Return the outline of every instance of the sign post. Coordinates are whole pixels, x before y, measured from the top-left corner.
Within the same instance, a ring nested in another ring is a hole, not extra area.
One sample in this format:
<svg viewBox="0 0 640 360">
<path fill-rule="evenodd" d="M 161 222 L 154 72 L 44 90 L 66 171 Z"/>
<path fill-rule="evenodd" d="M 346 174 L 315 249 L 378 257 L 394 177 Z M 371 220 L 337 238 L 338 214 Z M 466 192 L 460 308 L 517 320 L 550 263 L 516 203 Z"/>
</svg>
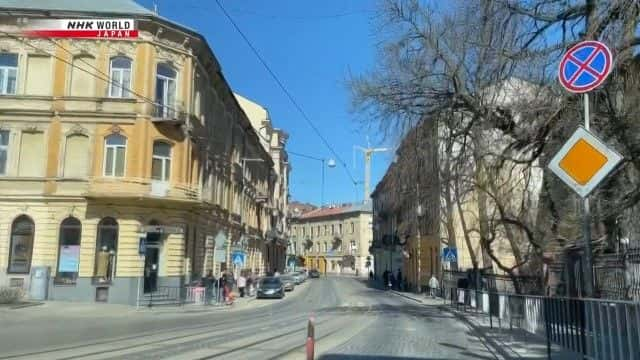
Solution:
<svg viewBox="0 0 640 360">
<path fill-rule="evenodd" d="M 583 94 L 584 110 L 584 135 L 580 138 L 576 138 L 580 128 L 554 157 L 548 167 L 583 198 L 583 227 L 585 262 L 585 297 L 593 297 L 593 272 L 591 238 L 591 220 L 590 207 L 588 195 L 598 184 L 617 164 L 623 158 L 610 149 L 602 142 L 600 148 L 590 141 L 590 128 L 589 99 L 588 92 L 600 86 L 606 79 L 612 68 L 612 58 L 611 51 L 604 43 L 596 41 L 583 41 L 570 48 L 562 58 L 559 68 L 559 81 L 566 90 L 573 93 Z"/>
</svg>

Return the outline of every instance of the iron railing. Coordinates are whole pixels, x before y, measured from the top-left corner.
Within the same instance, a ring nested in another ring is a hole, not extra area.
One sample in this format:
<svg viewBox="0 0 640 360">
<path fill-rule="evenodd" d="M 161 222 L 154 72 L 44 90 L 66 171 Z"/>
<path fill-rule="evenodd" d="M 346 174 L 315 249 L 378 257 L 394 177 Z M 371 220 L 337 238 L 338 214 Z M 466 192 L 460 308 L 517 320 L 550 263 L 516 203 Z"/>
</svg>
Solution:
<svg viewBox="0 0 640 360">
<path fill-rule="evenodd" d="M 444 293 L 448 300 L 457 307 L 462 306 L 464 310 L 471 309 L 488 314 L 491 328 L 495 319 L 501 324 L 509 324 L 509 328 L 517 328 L 546 338 L 548 358 L 551 358 L 552 343 L 581 355 L 586 359 L 601 360 L 610 360 L 623 359 L 640 360 L 640 302 L 614 301 L 595 299 L 533 296 L 482 291 L 468 289 L 448 288 Z"/>
</svg>

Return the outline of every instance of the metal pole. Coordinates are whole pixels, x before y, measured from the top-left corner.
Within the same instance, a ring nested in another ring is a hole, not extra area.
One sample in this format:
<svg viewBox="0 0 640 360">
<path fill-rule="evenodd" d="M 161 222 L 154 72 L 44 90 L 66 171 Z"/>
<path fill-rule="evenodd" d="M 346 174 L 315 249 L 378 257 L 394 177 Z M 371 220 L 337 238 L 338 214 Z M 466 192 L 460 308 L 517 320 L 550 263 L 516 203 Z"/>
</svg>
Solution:
<svg viewBox="0 0 640 360">
<path fill-rule="evenodd" d="M 325 182 L 325 160 L 323 159 L 321 159 L 322 166 L 321 177 L 321 206 L 322 208 L 324 204 L 324 200 Z"/>
<path fill-rule="evenodd" d="M 588 195 L 583 200 L 583 205 L 584 209 L 583 214 L 583 233 L 584 237 L 585 265 L 586 270 L 585 273 L 585 282 L 584 297 L 593 297 L 593 269 L 592 258 L 591 235 L 591 222 L 590 205 Z M 590 127 L 589 110 L 589 98 L 588 93 L 584 93 L 583 100 L 584 98 L 584 125 L 586 130 L 589 131 Z"/>
</svg>

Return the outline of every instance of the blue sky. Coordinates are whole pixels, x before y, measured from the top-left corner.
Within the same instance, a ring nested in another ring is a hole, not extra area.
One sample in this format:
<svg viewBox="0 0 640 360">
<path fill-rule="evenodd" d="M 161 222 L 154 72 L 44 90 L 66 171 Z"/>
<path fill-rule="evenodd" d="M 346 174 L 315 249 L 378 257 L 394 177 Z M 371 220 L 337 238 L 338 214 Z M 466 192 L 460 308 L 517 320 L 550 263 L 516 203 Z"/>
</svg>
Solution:
<svg viewBox="0 0 640 360">
<path fill-rule="evenodd" d="M 373 67 L 375 61 L 377 37 L 374 32 L 373 20 L 377 1 L 335 0 L 311 1 L 289 0 L 268 1 L 260 0 L 222 0 L 223 5 L 317 127 L 335 149 L 356 179 L 360 181 L 364 178 L 362 154 L 356 153 L 356 169 L 352 167 L 353 145 L 366 145 L 367 135 L 374 139 L 376 134 L 369 134 L 355 120 L 364 116 L 350 112 L 350 93 L 346 85 L 349 73 L 359 74 Z M 195 29 L 205 36 L 222 66 L 222 70 L 233 90 L 261 104 L 268 109 L 275 127 L 282 128 L 290 134 L 288 150 L 323 158 L 332 157 L 330 152 L 322 143 L 263 67 L 217 6 L 214 0 L 205 1 L 187 0 L 180 1 L 156 0 L 160 15 Z M 320 200 L 321 162 L 290 156 L 293 169 L 290 179 L 292 199 L 319 204 Z M 325 202 L 349 202 L 363 199 L 362 185 L 355 189 L 339 162 L 337 167 L 326 170 Z M 372 189 L 384 173 L 392 156 L 384 153 L 374 155 L 372 167 Z M 152 8 L 153 0 L 137 0 L 143 7 Z"/>
</svg>

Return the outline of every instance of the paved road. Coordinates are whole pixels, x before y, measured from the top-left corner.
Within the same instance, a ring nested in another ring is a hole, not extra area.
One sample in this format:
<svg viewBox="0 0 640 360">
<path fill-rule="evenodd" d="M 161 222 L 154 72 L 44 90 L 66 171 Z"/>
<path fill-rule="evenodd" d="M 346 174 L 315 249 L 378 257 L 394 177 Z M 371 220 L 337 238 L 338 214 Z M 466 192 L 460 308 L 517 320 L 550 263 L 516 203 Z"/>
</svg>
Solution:
<svg viewBox="0 0 640 360">
<path fill-rule="evenodd" d="M 383 291 L 367 287 L 365 282 L 352 278 L 330 278 L 314 279 L 284 300 L 259 300 L 268 302 L 269 306 L 233 311 L 190 313 L 165 311 L 160 313 L 138 312 L 123 307 L 121 311 L 105 310 L 101 312 L 101 305 L 84 306 L 82 311 L 74 310 L 73 305 L 69 305 L 69 311 L 48 312 L 43 310 L 27 309 L 0 313 L 0 359 L 256 359 L 302 359 L 308 317 L 313 316 L 316 322 L 317 354 L 319 359 L 490 359 L 496 358 L 468 328 L 449 314 L 439 310 L 437 305 L 425 306 Z"/>
</svg>

